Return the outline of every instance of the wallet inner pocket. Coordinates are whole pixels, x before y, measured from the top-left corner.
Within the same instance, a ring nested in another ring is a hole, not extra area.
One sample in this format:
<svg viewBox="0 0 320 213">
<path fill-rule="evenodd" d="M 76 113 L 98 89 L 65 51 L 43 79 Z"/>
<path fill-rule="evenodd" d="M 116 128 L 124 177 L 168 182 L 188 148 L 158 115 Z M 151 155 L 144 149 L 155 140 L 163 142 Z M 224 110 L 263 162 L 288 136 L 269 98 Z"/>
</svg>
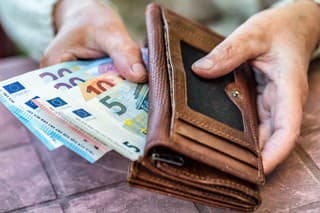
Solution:
<svg viewBox="0 0 320 213">
<path fill-rule="evenodd" d="M 199 59 L 206 55 L 206 53 L 190 45 L 183 41 L 181 41 L 180 44 L 183 63 L 186 76 L 187 96 L 187 105 L 192 109 L 240 131 L 244 131 L 243 121 L 242 116 L 240 111 L 237 107 L 229 98 L 225 93 L 225 89 L 227 85 L 234 82 L 234 78 L 233 73 L 228 74 L 224 76 L 214 79 L 205 79 L 198 76 L 192 71 L 191 67 L 194 62 Z"/>
<path fill-rule="evenodd" d="M 221 153 L 226 155 L 226 156 L 230 157 L 247 164 L 255 168 L 258 168 L 257 156 L 250 150 L 244 147 L 238 145 L 230 141 L 211 134 L 183 121 L 178 120 L 175 124 L 176 124 L 176 133 L 188 139 L 212 149 L 216 150 Z"/>
<path fill-rule="evenodd" d="M 204 190 L 213 191 L 218 195 L 220 194 L 226 196 L 228 196 L 231 200 L 235 199 L 244 203 L 251 204 L 256 203 L 258 195 L 256 192 L 256 186 L 252 184 L 237 179 L 235 182 L 235 177 L 228 174 L 215 169 L 206 165 L 202 163 L 178 154 L 164 148 L 158 148 L 151 156 L 150 164 L 145 166 L 151 170 L 159 175 L 174 181 L 174 180 L 178 180 L 188 186 L 200 188 Z M 175 165 L 162 161 L 157 158 L 153 159 L 154 154 L 159 154 L 161 157 L 163 152 L 165 157 L 172 156 L 172 158 L 179 157 L 183 158 L 184 162 L 184 166 L 179 166 Z"/>
</svg>

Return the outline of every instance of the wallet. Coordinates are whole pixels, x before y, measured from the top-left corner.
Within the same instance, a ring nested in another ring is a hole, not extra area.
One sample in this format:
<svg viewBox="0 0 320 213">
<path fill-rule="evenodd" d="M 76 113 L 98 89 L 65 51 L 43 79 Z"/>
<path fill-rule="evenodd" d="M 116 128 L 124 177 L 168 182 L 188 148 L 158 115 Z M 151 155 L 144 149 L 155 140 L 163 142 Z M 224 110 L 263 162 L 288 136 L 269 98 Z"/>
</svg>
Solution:
<svg viewBox="0 0 320 213">
<path fill-rule="evenodd" d="M 204 56 L 224 39 L 223 37 L 198 24 L 192 22 L 157 4 L 152 4 L 147 7 L 146 16 L 149 59 L 149 112 L 147 137 L 144 155 L 137 161 L 130 163 L 128 178 L 129 185 L 158 192 L 167 195 L 215 207 L 222 207 L 242 211 L 254 211 L 262 201 L 259 195 L 259 186 L 265 183 L 260 150 L 258 143 L 258 126 L 256 106 L 256 85 L 253 73 L 248 64 L 244 63 L 227 75 L 214 79 L 203 79 L 194 74 L 191 67 L 194 62 Z"/>
</svg>

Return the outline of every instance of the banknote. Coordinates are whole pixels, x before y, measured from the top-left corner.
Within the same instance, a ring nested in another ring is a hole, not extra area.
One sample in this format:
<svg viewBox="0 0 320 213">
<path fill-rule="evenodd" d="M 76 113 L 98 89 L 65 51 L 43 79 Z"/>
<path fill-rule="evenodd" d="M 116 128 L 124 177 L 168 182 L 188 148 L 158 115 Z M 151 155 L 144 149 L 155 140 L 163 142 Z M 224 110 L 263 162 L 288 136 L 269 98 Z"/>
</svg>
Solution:
<svg viewBox="0 0 320 213">
<path fill-rule="evenodd" d="M 50 95 L 50 91 L 55 90 L 54 94 L 58 94 L 62 96 L 65 100 L 79 103 L 83 103 L 82 104 L 92 96 L 95 96 L 100 93 L 115 85 L 119 82 L 124 80 L 119 74 L 112 63 L 112 59 L 106 59 L 98 63 L 94 62 L 86 67 L 84 71 L 75 73 L 70 75 L 63 78 L 58 81 L 54 81 L 47 85 L 46 91 L 48 96 L 49 93 Z M 109 148 L 104 144 L 97 143 L 95 140 L 91 140 L 87 139 L 87 142 L 92 144 L 96 148 L 102 150 L 109 150 Z M 42 120 L 34 120 L 33 126 L 43 126 Z M 61 121 L 74 131 L 80 133 L 80 132 L 66 121 Z M 50 128 L 42 128 L 46 133 L 50 135 L 55 134 Z M 51 112 L 52 115 L 57 119 L 61 120 L 62 118 Z M 67 147 L 74 149 L 70 143 L 64 142 Z M 76 85 L 69 84 L 70 82 L 74 82 Z M 82 97 L 86 99 L 81 102 Z M 47 109 L 47 113 L 51 111 Z M 38 111 L 38 113 L 44 113 L 39 111 Z M 77 79 L 75 82 L 73 79 Z"/>
<path fill-rule="evenodd" d="M 83 83 L 93 78 L 95 78 L 103 74 L 108 71 L 103 67 L 113 66 L 112 59 L 110 58 L 104 58 L 92 61 L 88 64 L 78 71 L 65 76 L 59 79 L 52 81 L 46 85 L 49 88 L 53 88 L 62 91 L 66 91 L 71 89 L 77 86 L 81 83 Z"/>
<path fill-rule="evenodd" d="M 140 84 L 132 83 L 127 81 L 123 81 L 116 86 L 110 89 L 104 93 L 100 95 L 89 101 L 88 100 L 87 106 L 92 109 L 94 108 L 98 110 L 103 113 L 112 113 L 112 116 L 126 129 L 132 132 L 137 135 L 144 136 L 146 135 L 147 131 L 148 105 L 148 93 L 149 89 L 147 84 Z"/>
<path fill-rule="evenodd" d="M 138 84 L 123 80 L 119 80 L 117 84 L 96 96 L 86 100 L 86 95 L 81 93 L 79 86 L 67 92 L 73 92 L 72 95 L 61 97 L 58 91 L 53 91 L 50 97 L 43 98 L 35 100 L 36 104 L 52 112 L 83 132 L 85 132 L 101 144 L 98 147 L 108 146 L 131 160 L 137 160 L 139 156 L 143 153 L 145 142 L 147 127 L 148 106 L 147 102 L 148 94 L 148 86 L 145 84 Z"/>
<path fill-rule="evenodd" d="M 101 143 L 94 145 L 102 150 L 106 146 L 112 148 L 133 160 L 140 156 L 144 148 L 145 138 L 147 129 L 148 95 L 148 86 L 145 84 L 139 84 L 131 83 L 125 80 L 120 75 L 112 63 L 99 65 L 99 76 L 95 78 L 82 82 L 80 81 L 77 86 L 73 87 L 62 86 L 64 92 L 51 90 L 51 94 L 44 98 L 38 99 L 34 102 L 42 108 L 63 119 L 68 123 L 75 128 L 87 133 L 93 138 Z M 57 89 L 61 87 L 56 85 L 59 82 L 54 82 Z M 148 60 L 146 55 L 143 60 Z"/>
<path fill-rule="evenodd" d="M 21 108 L 16 107 L 8 102 L 5 98 L 4 100 L 0 95 L 0 101 L 4 106 L 8 108 L 11 113 L 22 123 L 39 139 L 42 143 L 46 145 L 47 148 L 51 151 L 63 145 L 62 144 L 62 143 L 54 138 L 53 138 L 46 134 L 36 126 L 32 125 L 29 121 L 24 115 L 25 112 L 20 109 Z"/>
<path fill-rule="evenodd" d="M 101 114 L 98 110 L 94 109 L 93 110 L 83 105 L 71 104 L 66 101 L 62 98 L 58 96 L 49 100 L 43 99 L 38 99 L 35 101 L 37 105 L 43 108 L 47 109 L 63 119 L 68 122 L 81 132 L 84 132 L 94 139 L 100 143 L 99 148 L 104 146 L 109 147 L 114 150 L 131 160 L 136 160 L 142 154 L 144 147 L 145 139 L 144 137 L 140 137 L 128 131 L 121 126 L 118 121 L 109 114 Z"/>
<path fill-rule="evenodd" d="M 69 124 L 69 122 L 59 116 L 57 116 L 53 113 L 44 108 L 39 105 L 41 115 L 42 114 L 46 114 L 46 118 L 54 120 L 59 120 L 60 122 L 55 124 L 60 126 L 55 126 L 51 124 L 47 126 L 42 125 L 42 130 L 49 136 L 55 138 L 63 143 L 66 147 L 70 149 L 91 163 L 94 163 L 110 150 L 108 147 L 100 148 L 95 145 L 99 143 L 94 141 L 96 140 L 87 134 Z M 35 123 L 30 124 L 35 126 Z M 61 131 L 63 128 L 64 132 Z"/>
<path fill-rule="evenodd" d="M 54 117 L 61 118 L 57 112 L 56 114 L 55 108 L 60 109 L 58 110 L 68 109 L 69 105 L 68 103 L 72 103 L 71 107 L 75 106 L 79 109 L 71 110 L 77 112 L 73 115 L 80 116 L 85 112 L 84 106 L 85 107 L 87 101 L 97 96 L 103 92 L 118 84 L 120 82 L 125 80 L 120 76 L 118 72 L 113 65 L 108 64 L 104 64 L 99 67 L 101 68 L 99 72 L 103 74 L 95 78 L 79 84 L 78 86 L 66 91 L 61 92 L 60 90 L 51 90 L 47 89 L 46 91 L 52 95 L 46 98 L 47 102 L 51 104 L 45 108 L 46 104 L 39 105 L 41 99 L 36 99 L 35 102 L 37 104 L 42 108 L 51 113 L 56 116 Z M 102 150 L 108 148 L 107 144 L 103 141 L 97 145 L 95 142 L 94 146 Z M 70 122 L 69 123 L 67 119 L 65 122 L 71 125 L 75 122 Z M 56 108 L 62 104 L 61 103 L 65 105 L 61 108 Z M 106 127 L 107 129 L 111 129 L 116 127 Z M 111 120 L 107 117 L 105 121 L 109 121 Z M 52 134 L 48 129 L 47 133 Z M 39 125 L 38 123 L 34 125 Z M 83 106 L 83 108 L 79 107 Z"/>
<path fill-rule="evenodd" d="M 145 142 L 146 126 L 148 104 L 147 100 L 148 90 L 147 86 L 138 84 L 132 84 L 124 80 L 117 71 L 110 58 L 105 58 L 100 60 L 68 62 L 32 72 L 0 82 L 0 101 L 50 149 L 55 149 L 63 144 L 92 163 L 96 161 L 112 148 L 132 160 L 137 159 L 143 151 Z M 120 113 L 115 110 L 119 105 L 126 108 L 126 113 Z M 146 63 L 148 58 L 146 49 L 142 49 L 143 58 Z M 108 92 L 110 100 L 105 99 Z"/>
<path fill-rule="evenodd" d="M 39 75 L 37 76 L 42 79 L 44 83 L 47 83 L 53 80 L 59 79 L 68 74 L 76 72 L 88 64 L 92 63 L 88 61 L 76 61 L 74 62 L 62 63 L 47 69 L 43 69 L 42 71 L 39 70 L 34 72 L 35 75 Z M 21 113 L 14 113 L 27 128 L 38 137 L 43 144 L 46 145 L 49 150 L 53 150 L 61 146 L 63 144 L 62 143 L 54 139 L 49 137 L 40 129 L 34 126 L 30 125 L 29 120 L 24 117 L 24 113 L 19 112 Z M 14 103 L 13 99 L 9 99 L 9 101 L 4 102 L 6 98 L 0 94 L 0 97 L 2 97 L 2 101 L 10 111 L 14 112 L 18 112 L 17 108 Z M 13 84 L 11 90 L 11 91 L 15 89 L 19 84 Z M 10 89 L 9 85 L 6 89 Z"/>
<path fill-rule="evenodd" d="M 65 78 L 66 74 L 70 80 L 70 76 L 74 75 L 76 74 L 65 68 L 63 70 L 57 69 L 63 65 L 59 65 L 27 73 L 17 77 L 9 79 L 0 83 L 0 95 L 10 103 L 11 107 L 9 110 L 14 106 L 19 108 L 26 113 L 22 114 L 24 120 L 28 120 L 28 124 L 27 127 L 34 126 L 41 130 L 44 135 L 49 131 L 51 133 L 49 137 L 56 139 L 55 141 L 63 142 L 66 146 L 91 162 L 93 162 L 100 158 L 104 154 L 111 149 L 97 150 L 92 144 L 94 143 L 88 143 L 88 140 L 69 128 L 66 124 L 45 113 L 32 102 L 33 100 L 47 95 L 50 88 L 46 86 L 51 82 Z M 81 62 L 68 62 L 78 66 L 81 64 L 87 66 L 91 63 L 98 63 L 96 62 Z M 110 59 L 105 59 L 100 61 L 100 63 L 110 62 Z M 81 70 L 75 73 L 82 74 Z M 90 148 L 90 152 L 86 151 Z M 52 141 L 50 141 L 51 145 Z"/>
</svg>

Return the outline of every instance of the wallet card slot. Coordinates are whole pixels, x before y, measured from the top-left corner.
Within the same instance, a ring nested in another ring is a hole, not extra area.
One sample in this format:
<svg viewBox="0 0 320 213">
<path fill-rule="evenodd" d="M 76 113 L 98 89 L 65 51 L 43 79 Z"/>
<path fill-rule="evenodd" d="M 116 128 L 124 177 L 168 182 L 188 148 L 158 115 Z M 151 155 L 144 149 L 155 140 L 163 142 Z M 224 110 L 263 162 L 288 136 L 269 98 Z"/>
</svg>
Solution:
<svg viewBox="0 0 320 213">
<path fill-rule="evenodd" d="M 203 145 L 216 150 L 229 156 L 237 160 L 241 161 L 254 167 L 258 169 L 257 156 L 250 150 L 239 146 L 231 141 L 227 140 L 211 134 L 205 131 L 199 129 L 195 126 L 189 124 L 179 120 L 176 123 L 175 131 L 182 136 L 190 139 Z"/>
<path fill-rule="evenodd" d="M 204 162 L 208 165 L 226 173 L 231 174 L 237 177 L 248 181 L 252 183 L 259 183 L 263 182 L 263 178 L 259 175 L 259 170 L 249 165 L 238 160 L 228 156 L 216 150 L 199 144 L 194 141 L 182 136 L 176 133 L 173 137 L 173 141 L 180 141 L 176 145 L 181 151 L 181 152 L 193 159 L 197 161 Z"/>
</svg>

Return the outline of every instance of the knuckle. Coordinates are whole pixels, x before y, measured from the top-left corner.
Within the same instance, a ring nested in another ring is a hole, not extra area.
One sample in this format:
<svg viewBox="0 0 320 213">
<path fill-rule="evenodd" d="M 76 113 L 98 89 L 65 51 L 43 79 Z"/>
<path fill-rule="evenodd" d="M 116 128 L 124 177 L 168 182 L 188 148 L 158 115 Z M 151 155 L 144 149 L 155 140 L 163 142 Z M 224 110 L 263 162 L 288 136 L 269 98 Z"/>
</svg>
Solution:
<svg viewBox="0 0 320 213">
<path fill-rule="evenodd" d="M 121 48 L 121 51 L 126 54 L 129 55 L 136 55 L 140 54 L 139 48 L 138 45 L 134 44 L 130 44 L 132 45 L 128 45 L 126 46 Z"/>
<path fill-rule="evenodd" d="M 227 42 L 223 42 L 218 46 L 214 49 L 211 55 L 214 57 L 217 57 L 221 59 L 221 60 L 225 60 L 230 59 L 235 53 L 236 55 L 237 50 L 239 49 L 239 45 L 237 43 L 233 42 L 229 42 L 225 41 Z"/>
</svg>

